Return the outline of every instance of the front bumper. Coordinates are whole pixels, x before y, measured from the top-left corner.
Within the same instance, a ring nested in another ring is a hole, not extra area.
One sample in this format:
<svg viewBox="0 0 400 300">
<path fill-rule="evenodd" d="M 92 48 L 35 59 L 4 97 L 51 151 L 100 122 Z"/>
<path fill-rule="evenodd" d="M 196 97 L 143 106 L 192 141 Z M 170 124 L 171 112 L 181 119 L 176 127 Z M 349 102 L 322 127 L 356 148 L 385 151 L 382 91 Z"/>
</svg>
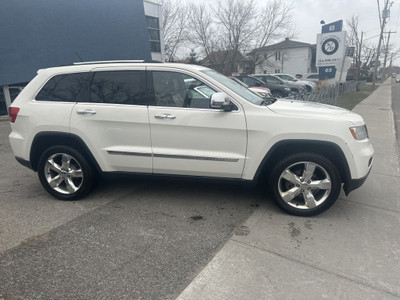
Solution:
<svg viewBox="0 0 400 300">
<path fill-rule="evenodd" d="M 351 179 L 347 182 L 344 184 L 343 189 L 347 197 L 348 195 L 348 194 L 356 189 L 357 189 L 363 185 L 369 175 L 371 168 L 370 168 L 369 172 L 364 177 L 357 179 Z"/>
</svg>

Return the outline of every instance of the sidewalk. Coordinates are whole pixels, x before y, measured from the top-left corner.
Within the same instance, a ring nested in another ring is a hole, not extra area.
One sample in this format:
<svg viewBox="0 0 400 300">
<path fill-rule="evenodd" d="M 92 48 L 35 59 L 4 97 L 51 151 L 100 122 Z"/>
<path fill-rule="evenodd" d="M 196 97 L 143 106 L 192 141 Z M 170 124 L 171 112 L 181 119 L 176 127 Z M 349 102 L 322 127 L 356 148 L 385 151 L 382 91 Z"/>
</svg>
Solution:
<svg viewBox="0 0 400 300">
<path fill-rule="evenodd" d="M 177 299 L 364 299 L 398 299 L 400 295 L 400 179 L 399 156 L 395 134 L 393 114 L 391 107 L 391 85 L 389 79 L 379 87 L 375 92 L 354 108 L 354 111 L 362 115 L 367 124 L 371 140 L 376 151 L 374 165 L 370 175 L 365 184 L 347 197 L 343 193 L 335 205 L 322 215 L 311 218 L 299 218 L 282 213 L 269 201 L 265 201 L 261 206 L 223 247 L 210 262 L 181 294 Z"/>
</svg>

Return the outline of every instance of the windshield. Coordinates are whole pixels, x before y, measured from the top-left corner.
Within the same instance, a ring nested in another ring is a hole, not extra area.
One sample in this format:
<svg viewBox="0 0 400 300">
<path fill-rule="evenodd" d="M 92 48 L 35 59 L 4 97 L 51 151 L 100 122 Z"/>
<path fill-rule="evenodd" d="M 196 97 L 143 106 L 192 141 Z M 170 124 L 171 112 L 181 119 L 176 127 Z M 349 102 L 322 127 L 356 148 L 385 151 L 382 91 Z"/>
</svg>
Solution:
<svg viewBox="0 0 400 300">
<path fill-rule="evenodd" d="M 287 74 L 279 76 L 285 80 L 294 82 L 298 81 L 298 79 L 294 77 L 290 76 L 292 75 L 285 75 Z"/>
<path fill-rule="evenodd" d="M 263 98 L 262 98 L 245 87 L 233 80 L 213 70 L 204 70 L 203 73 L 207 75 L 216 80 L 225 86 L 245 99 L 250 102 L 254 104 L 261 105 L 263 102 Z"/>
</svg>

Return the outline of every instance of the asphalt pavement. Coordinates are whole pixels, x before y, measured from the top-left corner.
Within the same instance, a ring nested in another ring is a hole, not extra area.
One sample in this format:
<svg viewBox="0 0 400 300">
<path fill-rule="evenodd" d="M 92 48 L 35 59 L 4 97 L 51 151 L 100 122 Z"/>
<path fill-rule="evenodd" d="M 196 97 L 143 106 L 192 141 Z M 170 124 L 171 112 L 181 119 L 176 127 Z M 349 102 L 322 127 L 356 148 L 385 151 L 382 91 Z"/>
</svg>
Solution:
<svg viewBox="0 0 400 300">
<path fill-rule="evenodd" d="M 343 193 L 336 204 L 323 214 L 312 218 L 299 218 L 277 212 L 265 202 L 244 224 L 242 232 L 233 236 L 178 298 L 179 300 L 194 299 L 360 299 L 400 299 L 400 179 L 399 154 L 396 141 L 395 124 L 392 108 L 391 83 L 390 78 L 367 98 L 354 108 L 354 111 L 362 115 L 367 123 L 371 140 L 376 152 L 373 169 L 365 184 L 347 197 Z M 394 101 L 400 101 L 397 91 Z"/>
<path fill-rule="evenodd" d="M 0 299 L 144 299 L 175 299 L 197 274 L 214 256 L 232 235 L 264 199 L 264 195 L 256 190 L 228 184 L 212 184 L 166 180 L 146 180 L 128 176 L 105 177 L 87 198 L 80 201 L 58 201 L 47 194 L 40 184 L 36 173 L 18 164 L 14 158 L 7 137 L 11 129 L 8 122 L 0 122 Z"/>
</svg>

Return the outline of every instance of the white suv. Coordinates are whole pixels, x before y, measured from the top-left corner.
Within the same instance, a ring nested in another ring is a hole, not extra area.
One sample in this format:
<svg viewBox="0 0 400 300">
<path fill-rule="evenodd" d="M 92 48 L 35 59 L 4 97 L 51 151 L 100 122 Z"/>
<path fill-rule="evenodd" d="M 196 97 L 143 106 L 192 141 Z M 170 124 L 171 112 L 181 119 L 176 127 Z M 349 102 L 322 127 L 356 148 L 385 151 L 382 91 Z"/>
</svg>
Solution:
<svg viewBox="0 0 400 300">
<path fill-rule="evenodd" d="M 37 75 L 20 94 L 9 109 L 12 131 L 9 137 L 13 152 L 19 162 L 37 172 L 42 185 L 52 195 L 59 199 L 70 200 L 81 198 L 90 191 L 98 174 L 105 172 L 118 172 L 171 175 L 228 179 L 244 182 L 262 182 L 271 186 L 276 203 L 288 213 L 304 216 L 315 215 L 328 209 L 337 199 L 342 185 L 346 194 L 362 185 L 371 170 L 374 151 L 369 139 L 365 124 L 361 116 L 340 108 L 303 101 L 264 99 L 232 80 L 208 68 L 192 65 L 159 63 L 97 62 L 39 70 Z"/>
</svg>

